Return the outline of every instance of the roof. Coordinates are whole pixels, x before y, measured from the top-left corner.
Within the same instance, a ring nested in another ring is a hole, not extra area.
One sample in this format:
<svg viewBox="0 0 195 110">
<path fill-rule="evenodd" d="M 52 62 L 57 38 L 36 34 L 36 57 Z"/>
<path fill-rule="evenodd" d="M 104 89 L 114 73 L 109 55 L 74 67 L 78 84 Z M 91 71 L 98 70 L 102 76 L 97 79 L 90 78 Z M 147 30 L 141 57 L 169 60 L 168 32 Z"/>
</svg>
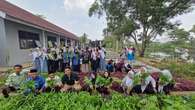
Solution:
<svg viewBox="0 0 195 110">
<path fill-rule="evenodd" d="M 67 31 L 68 30 L 66 30 L 51 23 L 39 17 L 38 17 L 27 11 L 8 2 L 4 0 L 0 0 L 0 11 L 2 11 L 8 15 L 16 19 L 21 20 L 27 23 L 29 23 L 36 26 L 40 27 L 44 29 L 60 35 L 66 37 L 70 38 L 71 39 L 78 40 L 78 37 L 72 33 Z"/>
</svg>

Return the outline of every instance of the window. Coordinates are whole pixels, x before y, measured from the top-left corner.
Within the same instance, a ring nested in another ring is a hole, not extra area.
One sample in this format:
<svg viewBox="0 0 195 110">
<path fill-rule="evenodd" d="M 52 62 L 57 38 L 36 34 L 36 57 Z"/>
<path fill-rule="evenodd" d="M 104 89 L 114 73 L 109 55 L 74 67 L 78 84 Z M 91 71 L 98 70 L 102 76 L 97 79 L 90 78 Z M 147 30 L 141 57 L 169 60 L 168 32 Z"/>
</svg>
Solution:
<svg viewBox="0 0 195 110">
<path fill-rule="evenodd" d="M 65 39 L 61 38 L 60 41 L 60 46 L 65 46 L 66 44 Z"/>
<path fill-rule="evenodd" d="M 52 48 L 52 47 L 56 46 L 57 41 L 56 37 L 50 36 L 47 37 L 48 41 L 48 47 Z"/>
<path fill-rule="evenodd" d="M 40 43 L 39 34 L 30 32 L 22 31 L 18 31 L 19 37 L 19 41 L 20 49 L 29 49 L 38 47 Z"/>
<path fill-rule="evenodd" d="M 71 46 L 71 40 L 68 39 L 67 41 L 67 45 L 70 46 Z"/>
</svg>

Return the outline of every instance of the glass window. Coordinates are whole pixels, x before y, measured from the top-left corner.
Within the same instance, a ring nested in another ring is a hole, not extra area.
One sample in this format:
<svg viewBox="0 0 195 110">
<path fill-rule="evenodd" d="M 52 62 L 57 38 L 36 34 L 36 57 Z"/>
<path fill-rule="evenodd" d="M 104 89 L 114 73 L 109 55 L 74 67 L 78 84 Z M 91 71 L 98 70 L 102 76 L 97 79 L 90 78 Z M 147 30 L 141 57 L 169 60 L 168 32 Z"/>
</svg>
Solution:
<svg viewBox="0 0 195 110">
<path fill-rule="evenodd" d="M 40 44 L 39 34 L 30 32 L 22 31 L 18 31 L 19 37 L 19 41 L 20 49 L 29 49 L 39 47 L 36 42 L 39 42 Z"/>
<path fill-rule="evenodd" d="M 49 36 L 47 37 L 48 41 L 48 47 L 52 48 L 52 47 L 56 46 L 57 40 L 57 38 L 52 36 Z"/>
</svg>

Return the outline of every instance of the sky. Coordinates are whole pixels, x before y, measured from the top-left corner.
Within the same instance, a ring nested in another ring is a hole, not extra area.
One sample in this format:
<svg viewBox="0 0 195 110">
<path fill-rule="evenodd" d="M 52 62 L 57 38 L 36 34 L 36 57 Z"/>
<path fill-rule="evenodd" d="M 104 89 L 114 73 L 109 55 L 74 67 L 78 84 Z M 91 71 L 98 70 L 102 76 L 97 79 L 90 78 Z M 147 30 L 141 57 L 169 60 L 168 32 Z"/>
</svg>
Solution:
<svg viewBox="0 0 195 110">
<path fill-rule="evenodd" d="M 89 17 L 88 14 L 88 9 L 89 9 L 91 5 L 95 0 L 6 0 L 32 13 L 36 14 L 40 14 L 44 16 L 49 21 L 79 36 L 83 35 L 83 32 L 87 34 L 89 39 L 94 40 L 99 40 L 103 39 L 103 35 L 102 30 L 107 27 L 106 26 L 106 22 L 105 17 L 99 19 L 95 16 L 93 17 Z M 181 27 L 187 29 L 185 30 L 190 30 L 191 28 L 195 23 L 195 11 L 192 12 L 181 16 L 175 17 L 174 21 L 178 20 L 182 23 Z M 166 40 L 166 38 L 163 39 Z"/>
</svg>

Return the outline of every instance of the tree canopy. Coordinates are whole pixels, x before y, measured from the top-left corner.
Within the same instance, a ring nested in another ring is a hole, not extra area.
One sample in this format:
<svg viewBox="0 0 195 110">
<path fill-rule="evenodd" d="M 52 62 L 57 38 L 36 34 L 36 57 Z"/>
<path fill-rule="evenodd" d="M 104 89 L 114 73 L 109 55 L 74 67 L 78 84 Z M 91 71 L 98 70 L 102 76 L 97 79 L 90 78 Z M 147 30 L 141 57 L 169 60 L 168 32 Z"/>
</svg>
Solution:
<svg viewBox="0 0 195 110">
<path fill-rule="evenodd" d="M 185 43 L 186 41 L 190 41 L 191 40 L 190 37 L 190 33 L 189 32 L 184 30 L 183 28 L 179 29 L 180 28 L 176 28 L 171 31 L 169 33 L 170 38 L 174 41 L 174 42 L 179 44 L 180 43 Z"/>
<path fill-rule="evenodd" d="M 104 15 L 106 15 L 107 23 L 107 31 L 111 32 L 111 33 L 116 35 L 120 35 L 120 37 L 127 37 L 133 39 L 139 52 L 140 56 L 144 56 L 144 53 L 146 49 L 149 45 L 152 40 L 153 39 L 154 39 L 159 35 L 160 35 L 167 30 L 172 29 L 179 24 L 176 22 L 174 23 L 170 21 L 172 19 L 177 16 L 191 11 L 191 0 L 95 0 L 95 2 L 94 2 L 89 10 L 89 16 L 98 15 L 98 17 L 100 17 Z"/>
</svg>

